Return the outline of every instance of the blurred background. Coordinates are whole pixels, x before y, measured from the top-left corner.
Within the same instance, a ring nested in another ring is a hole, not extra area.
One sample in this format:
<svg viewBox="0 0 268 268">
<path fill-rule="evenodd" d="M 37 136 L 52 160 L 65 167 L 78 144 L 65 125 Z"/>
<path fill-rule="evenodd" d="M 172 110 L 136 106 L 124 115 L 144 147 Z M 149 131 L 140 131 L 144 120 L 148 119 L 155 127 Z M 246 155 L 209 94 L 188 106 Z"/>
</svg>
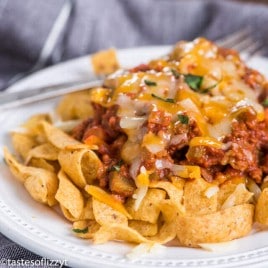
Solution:
<svg viewBox="0 0 268 268">
<path fill-rule="evenodd" d="M 238 1 L 218 0 L 108 0 L 49 0 L 45 1 L 39 0 L 0 0 L 0 89 L 3 90 L 20 78 L 23 73 L 31 71 L 32 72 L 53 64 L 110 47 L 122 48 L 149 45 L 173 44 L 182 39 L 190 40 L 198 36 L 204 36 L 214 40 L 248 26 L 253 29 L 254 38 L 259 39 L 266 45 L 268 33 L 268 5 L 266 0 L 251 1 L 243 0 Z"/>
</svg>

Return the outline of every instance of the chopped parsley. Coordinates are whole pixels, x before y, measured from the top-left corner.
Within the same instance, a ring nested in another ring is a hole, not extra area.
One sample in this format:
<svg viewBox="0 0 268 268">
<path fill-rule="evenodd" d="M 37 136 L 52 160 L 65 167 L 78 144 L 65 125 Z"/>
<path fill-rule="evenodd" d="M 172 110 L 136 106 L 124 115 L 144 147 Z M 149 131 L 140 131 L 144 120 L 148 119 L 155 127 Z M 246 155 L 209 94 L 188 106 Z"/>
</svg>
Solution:
<svg viewBox="0 0 268 268">
<path fill-rule="evenodd" d="M 144 82 L 146 85 L 151 86 L 157 86 L 157 83 L 153 81 L 147 80 L 145 78 Z"/>
<path fill-rule="evenodd" d="M 117 164 L 112 166 L 110 169 L 110 171 L 118 171 L 116 172 L 120 171 L 121 166 L 123 165 L 123 161 L 121 159 Z"/>
<path fill-rule="evenodd" d="M 178 113 L 178 118 L 181 124 L 184 124 L 188 125 L 189 121 L 189 117 L 187 115 L 179 114 Z"/>
<path fill-rule="evenodd" d="M 262 103 L 262 104 L 264 107 L 268 107 L 268 98 L 266 98 Z"/>
<path fill-rule="evenodd" d="M 171 71 L 173 75 L 176 79 L 178 79 L 180 75 L 178 71 L 174 69 L 171 69 Z"/>
<path fill-rule="evenodd" d="M 219 81 L 212 85 L 206 88 L 201 90 L 200 93 L 207 93 L 212 89 L 216 87 L 222 80 Z"/>
<path fill-rule="evenodd" d="M 167 99 L 158 96 L 154 94 L 151 94 L 151 96 L 159 100 L 170 103 L 175 103 L 175 100 L 171 98 L 165 98 Z"/>
<path fill-rule="evenodd" d="M 88 227 L 87 227 L 83 229 L 73 229 L 72 228 L 73 232 L 78 233 L 82 233 L 83 234 L 88 233 Z"/>
<path fill-rule="evenodd" d="M 203 77 L 201 76 L 194 75 L 190 74 L 185 74 L 184 77 L 185 81 L 191 89 L 197 92 L 199 92 L 203 81 Z"/>
</svg>

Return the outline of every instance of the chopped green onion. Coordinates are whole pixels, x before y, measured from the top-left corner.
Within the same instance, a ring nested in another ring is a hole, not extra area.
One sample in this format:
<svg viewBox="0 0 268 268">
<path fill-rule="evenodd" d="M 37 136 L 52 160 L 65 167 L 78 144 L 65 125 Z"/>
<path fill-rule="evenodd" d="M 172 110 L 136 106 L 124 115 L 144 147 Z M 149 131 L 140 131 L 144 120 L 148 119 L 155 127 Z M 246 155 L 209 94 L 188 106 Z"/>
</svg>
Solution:
<svg viewBox="0 0 268 268">
<path fill-rule="evenodd" d="M 117 164 L 112 166 L 110 169 L 110 171 L 120 171 L 121 166 L 123 165 L 123 161 L 121 159 Z"/>
<path fill-rule="evenodd" d="M 158 96 L 154 94 L 151 94 L 151 96 L 162 101 L 170 103 L 175 103 L 175 100 L 171 98 L 165 98 L 167 99 Z"/>
<path fill-rule="evenodd" d="M 268 107 L 268 98 L 266 98 L 262 103 L 262 104 L 264 107 Z"/>
<path fill-rule="evenodd" d="M 212 89 L 216 87 L 222 80 L 219 81 L 212 85 L 204 89 L 202 89 L 200 93 L 207 93 Z"/>
<path fill-rule="evenodd" d="M 73 232 L 77 233 L 81 233 L 84 234 L 88 232 L 88 227 L 87 227 L 83 229 L 73 229 Z"/>
<path fill-rule="evenodd" d="M 175 78 L 178 79 L 180 75 L 178 71 L 174 69 L 171 69 L 171 71 Z"/>
<path fill-rule="evenodd" d="M 199 92 L 203 81 L 203 77 L 201 76 L 194 75 L 190 74 L 185 74 L 184 77 L 185 81 L 191 89 L 197 92 Z"/>
<path fill-rule="evenodd" d="M 179 114 L 178 113 L 178 118 L 181 123 L 184 124 L 188 125 L 189 121 L 189 117 L 187 115 Z"/>
<path fill-rule="evenodd" d="M 151 86 L 157 86 L 157 83 L 153 81 L 147 80 L 145 79 L 144 81 L 146 85 Z"/>
</svg>

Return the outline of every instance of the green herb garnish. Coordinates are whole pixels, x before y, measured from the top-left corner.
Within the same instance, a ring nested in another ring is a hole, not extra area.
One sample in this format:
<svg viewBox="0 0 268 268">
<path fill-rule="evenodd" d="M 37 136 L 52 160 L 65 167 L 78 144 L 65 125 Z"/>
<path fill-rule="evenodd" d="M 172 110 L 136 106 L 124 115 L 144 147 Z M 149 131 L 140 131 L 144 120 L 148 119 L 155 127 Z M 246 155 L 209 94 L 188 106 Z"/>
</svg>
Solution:
<svg viewBox="0 0 268 268">
<path fill-rule="evenodd" d="M 171 71 L 175 78 L 178 79 L 180 75 L 178 71 L 174 69 L 171 69 Z"/>
<path fill-rule="evenodd" d="M 185 74 L 184 77 L 185 81 L 191 89 L 197 92 L 199 92 L 203 81 L 203 77 L 201 76 L 194 75 L 190 74 Z"/>
<path fill-rule="evenodd" d="M 262 104 L 264 107 L 268 107 L 268 98 L 266 98 L 262 103 Z"/>
<path fill-rule="evenodd" d="M 147 80 L 145 79 L 144 81 L 146 85 L 151 86 L 157 86 L 157 83 L 153 81 Z"/>
<path fill-rule="evenodd" d="M 207 93 L 212 89 L 216 87 L 222 80 L 219 81 L 212 85 L 206 88 L 201 90 L 200 93 Z"/>
<path fill-rule="evenodd" d="M 165 98 L 167 99 L 158 96 L 154 94 L 151 94 L 151 96 L 162 101 L 170 103 L 175 103 L 175 100 L 171 98 Z"/>
<path fill-rule="evenodd" d="M 188 125 L 189 121 L 189 117 L 187 115 L 179 114 L 178 113 L 178 118 L 181 123 L 184 124 Z"/>
<path fill-rule="evenodd" d="M 87 227 L 83 229 L 73 229 L 72 228 L 73 232 L 78 233 L 82 233 L 83 234 L 88 233 L 88 227 Z"/>
<path fill-rule="evenodd" d="M 118 171 L 116 172 L 120 171 L 121 166 L 123 165 L 123 161 L 121 159 L 117 164 L 112 166 L 110 169 L 110 171 Z"/>
</svg>

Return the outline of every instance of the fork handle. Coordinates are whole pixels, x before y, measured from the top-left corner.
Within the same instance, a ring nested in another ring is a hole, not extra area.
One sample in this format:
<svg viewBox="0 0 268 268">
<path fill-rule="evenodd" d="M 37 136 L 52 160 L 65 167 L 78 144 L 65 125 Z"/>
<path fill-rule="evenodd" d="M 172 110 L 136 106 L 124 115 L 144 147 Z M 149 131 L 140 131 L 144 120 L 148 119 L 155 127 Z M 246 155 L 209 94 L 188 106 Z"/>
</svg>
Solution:
<svg viewBox="0 0 268 268">
<path fill-rule="evenodd" d="M 58 84 L 53 86 L 41 87 L 27 90 L 23 91 L 13 92 L 5 92 L 0 94 L 0 110 L 3 110 L 13 108 L 24 105 L 56 97 L 61 96 L 65 94 L 84 90 L 89 89 L 94 87 L 98 87 L 102 85 L 103 81 L 99 80 L 93 80 L 95 81 L 79 82 L 81 83 L 74 82 Z"/>
</svg>

